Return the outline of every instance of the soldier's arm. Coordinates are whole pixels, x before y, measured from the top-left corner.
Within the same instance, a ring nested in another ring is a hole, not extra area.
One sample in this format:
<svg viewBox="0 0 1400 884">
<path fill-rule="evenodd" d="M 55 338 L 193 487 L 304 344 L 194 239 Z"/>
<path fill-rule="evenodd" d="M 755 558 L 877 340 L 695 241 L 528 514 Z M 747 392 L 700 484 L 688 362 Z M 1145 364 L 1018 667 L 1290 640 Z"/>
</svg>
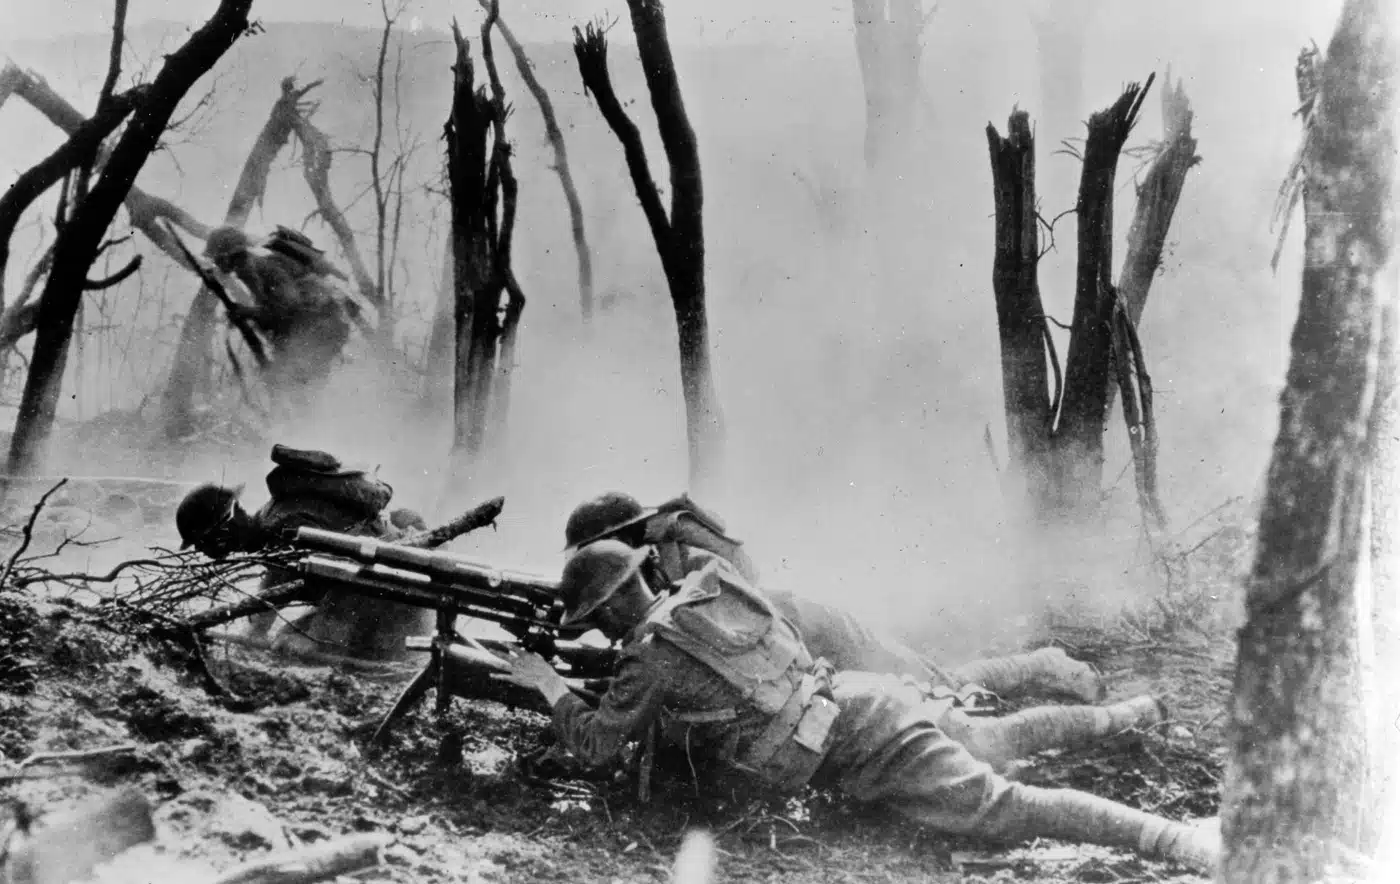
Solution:
<svg viewBox="0 0 1400 884">
<path fill-rule="evenodd" d="M 565 694 L 553 705 L 553 726 L 560 743 L 586 765 L 599 766 L 613 759 L 628 741 L 640 737 L 661 712 L 667 675 L 670 669 L 665 660 L 646 653 L 646 646 L 624 649 L 615 676 L 596 709 L 573 694 Z"/>
</svg>

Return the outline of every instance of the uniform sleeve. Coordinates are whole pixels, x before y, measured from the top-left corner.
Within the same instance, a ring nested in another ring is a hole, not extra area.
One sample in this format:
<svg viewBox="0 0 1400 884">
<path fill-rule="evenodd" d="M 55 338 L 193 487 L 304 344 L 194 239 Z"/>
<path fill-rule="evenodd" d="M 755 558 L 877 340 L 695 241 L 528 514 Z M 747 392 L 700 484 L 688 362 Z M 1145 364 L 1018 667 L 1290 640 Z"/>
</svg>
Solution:
<svg viewBox="0 0 1400 884">
<path fill-rule="evenodd" d="M 609 688 L 595 710 L 573 694 L 564 695 L 553 708 L 553 724 L 560 743 L 588 766 L 597 766 L 610 761 L 629 740 L 639 738 L 645 730 L 660 714 L 664 699 L 666 678 L 670 668 L 665 660 L 649 659 L 649 654 L 630 650 L 625 651 Z"/>
</svg>

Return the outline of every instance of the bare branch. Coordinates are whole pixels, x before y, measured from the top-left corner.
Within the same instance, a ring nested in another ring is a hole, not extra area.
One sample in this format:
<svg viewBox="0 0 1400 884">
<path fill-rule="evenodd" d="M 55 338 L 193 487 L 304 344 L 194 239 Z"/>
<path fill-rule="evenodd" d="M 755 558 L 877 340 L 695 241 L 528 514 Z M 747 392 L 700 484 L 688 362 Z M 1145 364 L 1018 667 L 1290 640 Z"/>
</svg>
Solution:
<svg viewBox="0 0 1400 884">
<path fill-rule="evenodd" d="M 137 253 L 122 269 L 107 277 L 96 280 L 85 280 L 84 289 L 88 291 L 100 291 L 116 286 L 139 270 L 141 266 L 143 256 Z"/>
</svg>

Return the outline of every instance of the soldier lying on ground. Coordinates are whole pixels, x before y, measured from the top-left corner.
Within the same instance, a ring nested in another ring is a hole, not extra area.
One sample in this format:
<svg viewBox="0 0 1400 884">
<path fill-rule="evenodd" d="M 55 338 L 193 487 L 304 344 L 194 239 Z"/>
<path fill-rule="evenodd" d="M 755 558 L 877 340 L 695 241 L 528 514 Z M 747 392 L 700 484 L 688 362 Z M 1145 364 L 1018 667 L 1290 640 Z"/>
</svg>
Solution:
<svg viewBox="0 0 1400 884">
<path fill-rule="evenodd" d="M 649 547 L 653 552 L 642 569 L 655 590 L 676 583 L 716 555 L 728 561 L 752 586 L 759 587 L 784 616 L 796 625 L 813 654 L 830 660 L 837 668 L 892 673 L 956 691 L 972 684 L 1006 697 L 1034 691 L 1060 693 L 1090 704 L 1103 699 L 1104 690 L 1098 675 L 1088 664 L 1071 660 L 1059 648 L 1045 648 L 1034 652 L 977 660 L 948 671 L 893 637 L 874 630 L 840 607 L 818 603 L 790 592 L 762 587 L 757 568 L 738 541 L 726 535 L 719 519 L 682 495 L 659 507 L 645 508 L 633 497 L 623 492 L 607 492 L 577 505 L 566 523 L 566 555 L 600 539 L 617 539 L 635 548 Z"/>
<path fill-rule="evenodd" d="M 342 275 L 303 234 L 280 227 L 260 245 L 255 245 L 242 231 L 232 227 L 220 227 L 211 232 L 206 242 L 205 254 L 221 272 L 235 276 L 252 297 L 252 305 L 240 305 L 240 313 L 267 337 L 271 350 L 265 378 L 270 390 L 278 397 L 289 397 L 292 404 L 301 404 L 323 386 L 349 339 L 352 323 L 360 308 L 328 278 Z"/>
<path fill-rule="evenodd" d="M 364 470 L 344 467 L 337 458 L 323 452 L 298 450 L 275 444 L 271 456 L 276 465 L 265 478 L 272 499 L 254 514 L 246 513 L 239 501 L 243 486 L 229 488 L 207 483 L 188 493 L 175 514 L 183 549 L 192 547 L 217 560 L 233 552 L 254 552 L 287 542 L 301 526 L 369 536 L 391 541 L 408 532 L 427 528 L 421 516 L 407 508 L 385 512 L 393 494 L 391 486 Z M 416 607 L 345 593 L 327 596 L 311 611 L 287 625 L 275 639 L 273 649 L 290 654 L 310 650 L 350 654 L 370 659 L 399 659 L 406 655 L 403 639 L 432 631 L 434 613 Z M 250 635 L 264 637 L 279 620 L 279 612 L 271 611 L 250 618 Z M 294 572 L 269 567 L 260 587 L 265 588 L 296 578 Z"/>
<path fill-rule="evenodd" d="M 649 511 L 628 495 L 613 491 L 578 505 L 566 525 L 566 552 L 573 553 L 610 536 L 646 553 L 639 570 L 650 591 L 665 597 L 688 576 L 718 558 L 732 566 L 794 626 L 813 656 L 828 660 L 836 670 L 876 672 L 901 676 L 916 686 L 939 713 L 935 719 L 940 728 L 997 769 L 1042 750 L 1080 748 L 1127 729 L 1147 727 L 1167 720 L 1167 709 L 1157 698 L 1142 696 L 1103 707 L 1089 705 L 1036 707 L 998 718 L 970 715 L 956 690 L 976 683 L 966 674 L 991 676 L 997 692 L 1008 695 L 1049 689 L 1091 700 L 1101 699 L 1102 688 L 1097 675 L 1087 664 L 1069 660 L 1059 648 L 978 661 L 949 673 L 891 637 L 871 629 L 844 610 L 804 599 L 792 593 L 761 590 L 753 582 L 756 569 L 714 517 L 683 498 Z"/>
<path fill-rule="evenodd" d="M 939 728 L 940 710 L 899 676 L 855 671 L 834 671 L 827 661 L 812 657 L 796 629 L 730 565 L 717 558 L 687 576 L 673 595 L 656 596 L 640 575 L 649 551 L 604 539 L 581 548 L 566 565 L 559 589 L 566 605 L 565 625 L 590 624 L 623 645 L 616 674 L 596 709 L 573 695 L 561 676 L 540 656 L 516 651 L 510 657 L 511 672 L 496 677 L 539 692 L 553 709 L 552 725 L 561 745 L 589 764 L 606 764 L 626 745 L 658 727 L 681 730 L 695 771 L 737 771 L 778 789 L 835 788 L 856 801 L 880 803 L 918 823 L 944 832 L 1012 841 L 1044 837 L 1116 847 L 1210 871 L 1220 858 L 1219 832 L 1214 827 L 1182 825 L 1079 790 L 1038 788 L 1008 781 Z"/>
</svg>

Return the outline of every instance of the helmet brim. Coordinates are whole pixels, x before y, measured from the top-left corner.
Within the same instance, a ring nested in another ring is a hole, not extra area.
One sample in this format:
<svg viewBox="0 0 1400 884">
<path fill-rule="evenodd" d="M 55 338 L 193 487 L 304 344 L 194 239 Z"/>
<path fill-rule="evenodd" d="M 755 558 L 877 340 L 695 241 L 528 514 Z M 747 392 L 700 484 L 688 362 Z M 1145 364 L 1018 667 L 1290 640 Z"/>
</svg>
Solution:
<svg viewBox="0 0 1400 884">
<path fill-rule="evenodd" d="M 627 568 L 598 594 L 594 601 L 585 607 L 566 613 L 559 626 L 571 626 L 578 625 L 585 621 L 613 596 L 618 589 L 636 574 L 650 553 L 647 548 L 631 550 Z"/>
<path fill-rule="evenodd" d="M 571 555 L 583 547 L 598 541 L 611 537 L 617 533 L 655 516 L 660 510 L 655 507 L 644 508 L 641 513 L 629 519 L 612 526 L 605 530 L 591 535 L 565 547 L 563 553 Z"/>
</svg>

